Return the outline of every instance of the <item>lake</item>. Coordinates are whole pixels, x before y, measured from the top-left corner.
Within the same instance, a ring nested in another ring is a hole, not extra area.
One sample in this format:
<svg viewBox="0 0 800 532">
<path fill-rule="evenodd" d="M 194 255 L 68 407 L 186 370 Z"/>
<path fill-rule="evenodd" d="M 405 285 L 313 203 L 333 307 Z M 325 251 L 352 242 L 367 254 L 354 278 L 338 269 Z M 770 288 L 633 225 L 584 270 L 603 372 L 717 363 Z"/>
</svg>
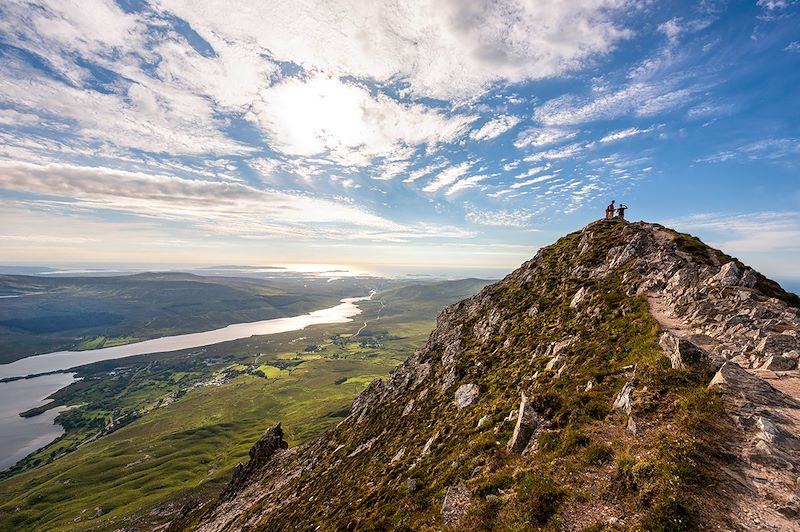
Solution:
<svg viewBox="0 0 800 532">
<path fill-rule="evenodd" d="M 254 322 L 232 324 L 223 328 L 202 332 L 163 337 L 130 344 L 85 351 L 62 351 L 28 357 L 9 364 L 0 364 L 0 378 L 17 377 L 71 369 L 80 366 L 95 362 L 146 354 L 174 351 L 195 348 L 258 335 L 267 335 L 303 329 L 311 325 L 341 323 L 348 322 L 362 312 L 355 303 L 370 299 L 371 294 L 367 296 L 342 299 L 339 305 L 298 316 L 273 319 Z"/>
<path fill-rule="evenodd" d="M 64 432 L 60 425 L 54 425 L 54 419 L 64 408 L 55 408 L 32 418 L 22 418 L 17 413 L 48 403 L 45 398 L 57 390 L 75 382 L 74 374 L 61 373 L 0 384 L 0 457 L 0 470 L 10 467 L 33 451 L 48 444 Z"/>
<path fill-rule="evenodd" d="M 17 377 L 67 370 L 90 363 L 139 355 L 195 348 L 258 335 L 267 335 L 299 330 L 314 325 L 351 322 L 361 311 L 355 303 L 371 299 L 374 292 L 367 296 L 342 299 L 339 305 L 298 316 L 235 324 L 209 331 L 164 337 L 121 346 L 85 351 L 61 351 L 29 357 L 9 364 L 0 365 L 0 378 Z M 43 404 L 49 395 L 75 381 L 74 374 L 60 373 L 0 383 L 0 470 L 10 467 L 31 452 L 48 444 L 63 433 L 63 428 L 53 424 L 54 419 L 62 409 L 53 409 L 33 418 L 20 418 L 19 413 Z"/>
</svg>

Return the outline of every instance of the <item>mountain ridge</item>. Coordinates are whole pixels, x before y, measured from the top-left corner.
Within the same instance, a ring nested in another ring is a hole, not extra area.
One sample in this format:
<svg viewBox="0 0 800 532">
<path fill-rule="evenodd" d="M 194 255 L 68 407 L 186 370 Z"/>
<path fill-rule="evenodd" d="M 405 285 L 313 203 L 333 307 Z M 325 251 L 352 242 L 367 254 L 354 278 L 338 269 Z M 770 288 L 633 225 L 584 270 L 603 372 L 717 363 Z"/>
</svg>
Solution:
<svg viewBox="0 0 800 532">
<path fill-rule="evenodd" d="M 653 223 L 595 222 L 545 248 L 504 279 L 443 310 L 426 344 L 397 369 L 388 381 L 375 380 L 354 400 L 349 418 L 305 446 L 284 450 L 272 444 L 268 453 L 251 452 L 252 463 L 241 467 L 221 499 L 187 511 L 170 529 L 387 529 L 410 530 L 469 529 L 647 530 L 734 529 L 794 530 L 799 508 L 795 472 L 800 466 L 800 418 L 796 390 L 800 312 L 797 297 L 738 261 L 689 237 Z M 264 437 L 275 440 L 274 429 Z"/>
</svg>

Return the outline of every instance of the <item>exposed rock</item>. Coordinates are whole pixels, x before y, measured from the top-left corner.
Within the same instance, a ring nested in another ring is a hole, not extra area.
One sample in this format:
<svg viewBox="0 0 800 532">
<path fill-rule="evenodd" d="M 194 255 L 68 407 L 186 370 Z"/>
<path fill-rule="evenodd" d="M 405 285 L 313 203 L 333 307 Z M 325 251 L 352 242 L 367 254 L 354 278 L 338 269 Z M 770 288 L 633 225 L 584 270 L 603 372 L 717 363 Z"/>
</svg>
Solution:
<svg viewBox="0 0 800 532">
<path fill-rule="evenodd" d="M 439 433 L 437 430 L 429 439 L 424 446 L 421 452 L 422 456 L 425 456 L 429 454 L 432 446 L 436 441 L 438 439 Z"/>
<path fill-rule="evenodd" d="M 467 384 L 463 384 L 456 390 L 454 400 L 456 407 L 460 410 L 473 404 L 477 400 L 479 393 L 479 389 L 477 385 L 472 383 Z"/>
<path fill-rule="evenodd" d="M 383 395 L 384 391 L 384 382 L 380 379 L 374 379 L 354 400 L 351 407 L 351 413 L 350 415 L 356 418 L 358 423 L 362 423 L 365 414 L 371 405 L 379 401 Z"/>
<path fill-rule="evenodd" d="M 737 364 L 745 369 L 750 368 L 751 364 L 750 360 L 748 356 L 741 354 L 743 355 L 738 355 L 731 358 L 730 362 Z"/>
<path fill-rule="evenodd" d="M 739 281 L 739 285 L 744 287 L 753 288 L 757 283 L 757 278 L 754 271 L 751 269 L 747 269 L 742 275 L 741 279 Z"/>
<path fill-rule="evenodd" d="M 565 357 L 559 354 L 550 359 L 546 365 L 545 368 L 546 371 L 552 371 L 556 369 L 563 361 Z"/>
<path fill-rule="evenodd" d="M 615 398 L 613 405 L 614 410 L 620 411 L 627 415 L 630 415 L 632 411 L 632 393 L 634 389 L 633 380 L 628 380 Z"/>
<path fill-rule="evenodd" d="M 756 347 L 756 350 L 768 355 L 776 354 L 781 355 L 785 352 L 791 351 L 798 348 L 798 340 L 793 336 L 786 334 L 770 334 L 759 341 Z"/>
<path fill-rule="evenodd" d="M 487 415 L 483 415 L 479 420 L 477 425 L 477 429 L 482 427 L 490 421 L 491 417 Z"/>
<path fill-rule="evenodd" d="M 698 282 L 698 275 L 696 270 L 691 268 L 682 268 L 672 275 L 667 283 L 666 288 L 671 291 L 682 291 L 690 287 Z"/>
<path fill-rule="evenodd" d="M 786 371 L 794 369 L 797 367 L 797 361 L 780 355 L 774 355 L 769 357 L 760 369 L 774 371 Z"/>
<path fill-rule="evenodd" d="M 664 350 L 666 355 L 670 360 L 673 368 L 677 369 L 684 368 L 695 368 L 710 371 L 717 371 L 724 361 L 718 357 L 711 354 L 686 338 L 680 338 L 669 332 L 664 332 L 660 337 L 659 343 Z"/>
<path fill-rule="evenodd" d="M 283 439 L 283 433 L 280 422 L 266 431 L 258 441 L 251 448 L 249 452 L 250 461 L 245 465 L 239 464 L 234 470 L 232 479 L 220 496 L 220 500 L 225 500 L 235 495 L 242 485 L 246 483 L 249 476 L 269 461 L 277 452 L 288 448 L 288 444 Z"/>
<path fill-rule="evenodd" d="M 720 271 L 718 273 L 707 280 L 707 284 L 717 285 L 725 287 L 738 285 L 741 277 L 741 271 L 733 261 L 731 261 L 721 267 Z"/>
<path fill-rule="evenodd" d="M 654 243 L 653 236 L 648 232 L 636 232 L 629 242 L 621 251 L 613 249 L 609 251 L 610 264 L 608 266 L 608 270 L 614 269 L 625 264 L 635 257 L 644 255 L 648 249 L 652 248 Z"/>
<path fill-rule="evenodd" d="M 513 452 L 520 453 L 524 451 L 528 445 L 532 436 L 536 431 L 539 425 L 539 417 L 530 404 L 528 396 L 524 393 L 522 393 L 520 406 L 516 424 L 513 434 L 507 444 L 507 449 Z"/>
<path fill-rule="evenodd" d="M 408 415 L 412 412 L 414 406 L 415 400 L 411 398 L 404 408 L 403 412 L 401 414 L 402 418 Z"/>
<path fill-rule="evenodd" d="M 366 441 L 361 444 L 354 450 L 349 454 L 347 455 L 349 458 L 357 455 L 365 451 L 370 450 L 377 440 L 381 437 L 383 433 L 382 433 L 377 436 Z"/>
<path fill-rule="evenodd" d="M 401 460 L 405 454 L 406 448 L 404 447 L 399 450 L 391 460 L 390 463 L 395 463 Z"/>
<path fill-rule="evenodd" d="M 633 415 L 629 415 L 627 424 L 626 426 L 626 430 L 634 435 L 637 434 L 637 424 L 634 419 Z"/>
<path fill-rule="evenodd" d="M 446 492 L 441 511 L 442 519 L 444 523 L 449 524 L 459 520 L 464 516 L 469 508 L 471 495 L 468 489 L 462 481 L 459 484 L 449 487 Z"/>
<path fill-rule="evenodd" d="M 573 297 L 570 303 L 570 308 L 575 308 L 588 296 L 588 291 L 585 287 L 581 287 L 576 293 Z"/>
<path fill-rule="evenodd" d="M 552 347 L 551 356 L 557 356 L 561 351 L 565 349 L 571 345 L 575 342 L 575 338 L 570 338 L 554 343 Z"/>
<path fill-rule="evenodd" d="M 408 492 L 412 494 L 418 491 L 419 489 L 418 483 L 416 479 L 412 478 L 408 478 L 406 482 L 406 487 Z"/>
<path fill-rule="evenodd" d="M 474 335 L 481 343 L 485 343 L 490 338 L 493 331 L 498 322 L 500 322 L 502 318 L 502 314 L 498 308 L 492 308 L 485 318 L 480 320 L 474 325 L 473 330 Z"/>
</svg>

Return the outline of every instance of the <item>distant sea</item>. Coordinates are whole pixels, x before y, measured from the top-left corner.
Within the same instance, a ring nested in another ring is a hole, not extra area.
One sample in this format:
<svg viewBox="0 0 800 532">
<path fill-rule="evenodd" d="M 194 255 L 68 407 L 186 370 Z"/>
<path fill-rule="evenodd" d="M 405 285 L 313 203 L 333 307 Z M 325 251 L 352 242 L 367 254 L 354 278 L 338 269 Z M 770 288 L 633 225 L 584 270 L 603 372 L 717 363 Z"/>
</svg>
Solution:
<svg viewBox="0 0 800 532">
<path fill-rule="evenodd" d="M 785 280 L 775 279 L 786 291 L 792 292 L 795 294 L 800 295 L 800 279 Z"/>
</svg>

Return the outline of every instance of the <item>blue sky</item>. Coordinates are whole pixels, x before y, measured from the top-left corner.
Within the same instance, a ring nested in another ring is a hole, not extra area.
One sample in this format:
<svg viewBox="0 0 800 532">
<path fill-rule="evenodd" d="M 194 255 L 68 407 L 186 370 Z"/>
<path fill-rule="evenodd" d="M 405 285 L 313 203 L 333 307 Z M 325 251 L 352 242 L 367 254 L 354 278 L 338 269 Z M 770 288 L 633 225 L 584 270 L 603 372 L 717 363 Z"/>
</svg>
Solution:
<svg viewBox="0 0 800 532">
<path fill-rule="evenodd" d="M 671 2 L 608 0 L 545 1 L 421 0 L 268 2 L 259 0 L 49 1 L 10 0 L 0 4 L 0 259 L 4 263 L 274 264 L 331 262 L 365 269 L 453 267 L 513 268 L 541 246 L 599 217 L 612 197 L 629 205 L 629 218 L 660 222 L 697 235 L 780 279 L 800 278 L 800 3 L 795 0 Z"/>
</svg>

